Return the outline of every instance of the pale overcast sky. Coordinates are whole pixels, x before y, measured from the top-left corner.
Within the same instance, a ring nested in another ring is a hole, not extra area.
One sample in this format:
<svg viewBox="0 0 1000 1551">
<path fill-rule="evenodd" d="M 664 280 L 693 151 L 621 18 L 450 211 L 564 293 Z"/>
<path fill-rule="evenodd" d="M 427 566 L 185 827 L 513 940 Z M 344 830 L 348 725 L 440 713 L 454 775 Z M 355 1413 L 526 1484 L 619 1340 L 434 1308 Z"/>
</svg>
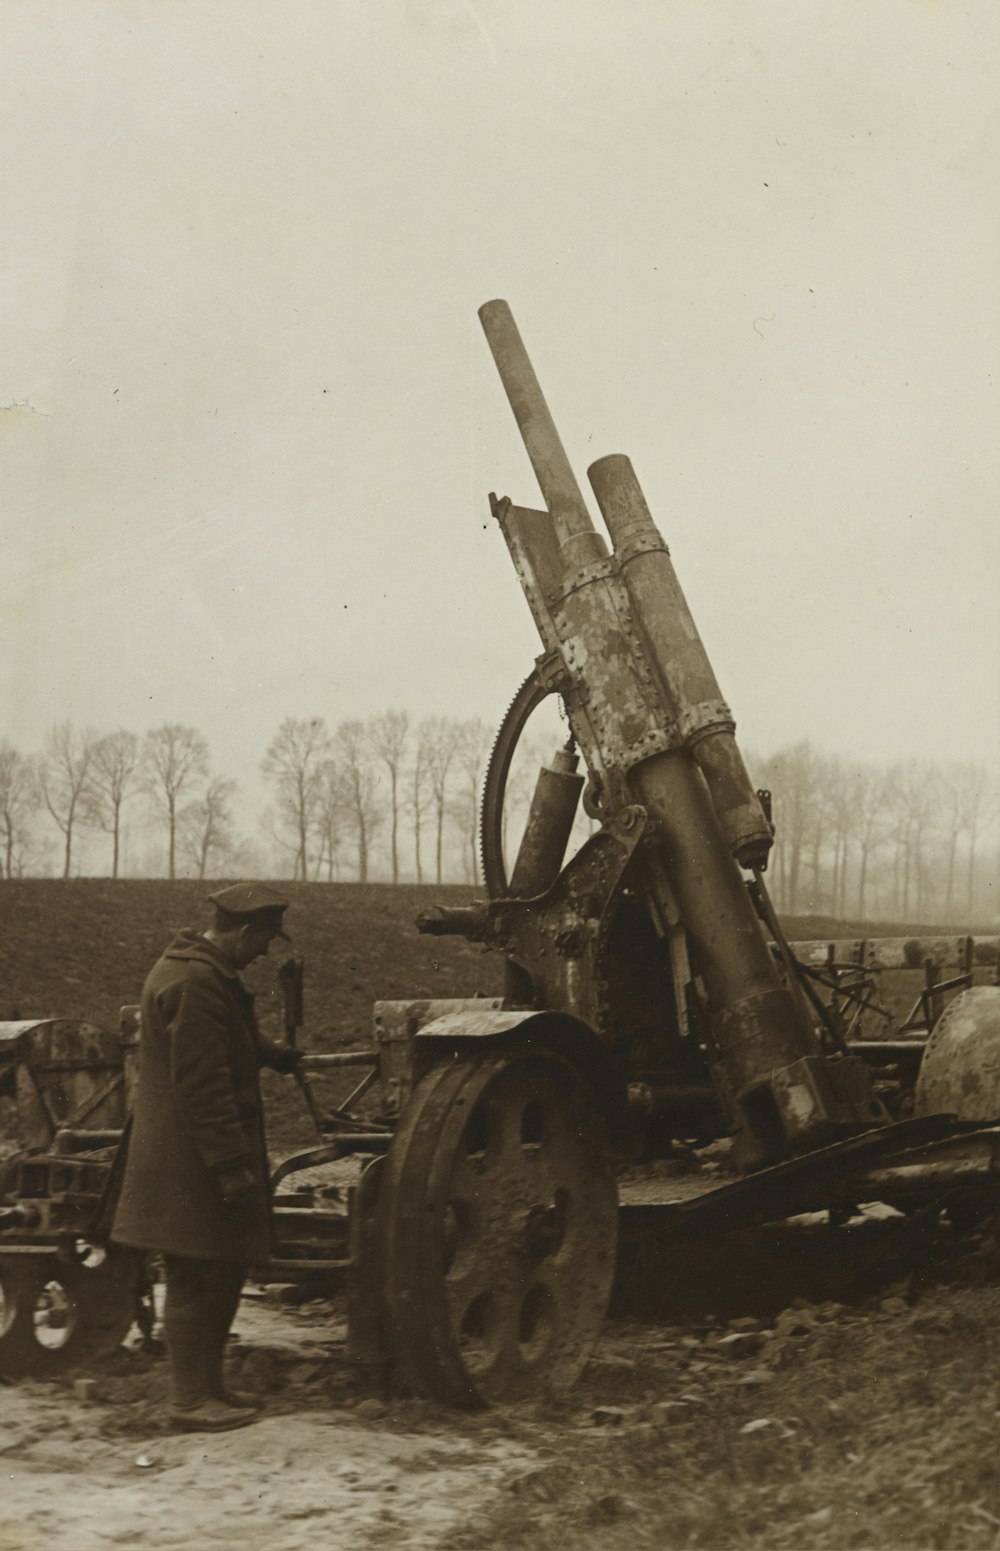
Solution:
<svg viewBox="0 0 1000 1551">
<path fill-rule="evenodd" d="M 475 314 L 489 297 L 509 299 L 581 482 L 594 457 L 623 450 L 633 458 L 746 745 L 764 752 L 801 737 L 860 758 L 934 757 L 1000 762 L 1000 456 L 997 436 L 1000 6 L 979 0 L 238 0 L 5 0 L 0 17 L 2 274 L 0 606 L 0 734 L 28 752 L 60 718 L 106 730 L 183 720 L 207 735 L 215 768 L 258 792 L 258 762 L 284 716 L 359 716 L 393 707 L 497 720 L 540 647 L 502 540 L 487 513 L 490 488 L 533 505 L 539 498 Z"/>
</svg>

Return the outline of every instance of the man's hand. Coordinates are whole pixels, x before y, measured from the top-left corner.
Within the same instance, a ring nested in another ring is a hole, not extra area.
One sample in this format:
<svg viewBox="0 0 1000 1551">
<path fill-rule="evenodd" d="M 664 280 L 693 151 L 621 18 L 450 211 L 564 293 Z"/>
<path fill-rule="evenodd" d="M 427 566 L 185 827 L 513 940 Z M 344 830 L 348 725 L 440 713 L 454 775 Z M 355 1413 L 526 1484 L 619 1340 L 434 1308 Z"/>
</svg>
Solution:
<svg viewBox="0 0 1000 1551">
<path fill-rule="evenodd" d="M 304 1055 L 304 1051 L 290 1046 L 276 1045 L 274 1049 L 274 1068 L 283 1075 L 289 1075 L 295 1072 Z"/>
<path fill-rule="evenodd" d="M 237 1211 L 245 1208 L 253 1202 L 258 1192 L 258 1181 L 254 1170 L 247 1160 L 239 1160 L 234 1163 L 227 1164 L 216 1170 L 216 1177 L 219 1183 L 224 1206 L 228 1209 Z"/>
</svg>

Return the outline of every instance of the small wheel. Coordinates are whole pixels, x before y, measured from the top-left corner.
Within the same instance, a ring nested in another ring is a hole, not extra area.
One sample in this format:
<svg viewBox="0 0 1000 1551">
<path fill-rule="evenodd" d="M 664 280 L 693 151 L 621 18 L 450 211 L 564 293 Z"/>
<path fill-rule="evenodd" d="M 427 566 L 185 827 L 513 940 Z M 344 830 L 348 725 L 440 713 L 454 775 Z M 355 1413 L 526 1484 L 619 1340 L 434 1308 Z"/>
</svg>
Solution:
<svg viewBox="0 0 1000 1551">
<path fill-rule="evenodd" d="M 141 1256 L 119 1246 L 95 1246 L 80 1240 L 76 1243 L 72 1260 L 52 1255 L 0 1255 L 0 1373 L 12 1377 L 45 1377 L 58 1375 L 83 1360 L 106 1354 L 120 1344 L 135 1320 L 142 1269 Z"/>
<path fill-rule="evenodd" d="M 380 1225 L 386 1276 L 386 1302 L 396 1356 L 424 1391 L 450 1403 L 471 1406 L 566 1390 L 578 1377 L 595 1343 L 608 1301 L 614 1269 L 617 1222 L 617 1185 L 602 1118 L 575 1067 L 556 1056 L 517 1051 L 483 1057 L 457 1058 L 433 1070 L 415 1090 L 390 1150 L 380 1197 Z"/>
</svg>

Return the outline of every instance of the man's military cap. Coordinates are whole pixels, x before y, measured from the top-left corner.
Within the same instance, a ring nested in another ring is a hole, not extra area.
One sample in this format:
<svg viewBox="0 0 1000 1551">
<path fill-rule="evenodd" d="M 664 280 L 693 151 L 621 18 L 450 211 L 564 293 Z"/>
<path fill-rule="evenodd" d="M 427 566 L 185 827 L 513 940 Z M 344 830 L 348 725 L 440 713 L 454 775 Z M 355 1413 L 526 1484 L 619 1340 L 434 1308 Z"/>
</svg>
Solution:
<svg viewBox="0 0 1000 1551">
<path fill-rule="evenodd" d="M 273 925 L 277 936 L 289 941 L 289 936 L 282 930 L 284 912 L 289 902 L 270 886 L 262 883 L 237 883 L 208 896 L 208 900 L 229 915 L 238 918 L 260 917 L 267 925 Z"/>
</svg>

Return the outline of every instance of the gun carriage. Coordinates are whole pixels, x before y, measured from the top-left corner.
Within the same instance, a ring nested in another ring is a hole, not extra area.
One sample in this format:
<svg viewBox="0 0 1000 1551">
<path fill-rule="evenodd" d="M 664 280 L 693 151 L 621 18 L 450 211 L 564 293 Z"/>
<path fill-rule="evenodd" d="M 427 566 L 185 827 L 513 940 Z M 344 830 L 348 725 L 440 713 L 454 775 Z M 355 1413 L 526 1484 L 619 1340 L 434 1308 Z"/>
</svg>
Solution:
<svg viewBox="0 0 1000 1551">
<path fill-rule="evenodd" d="M 573 1383 L 597 1338 L 614 1278 L 622 1160 L 730 1139 L 731 1174 L 673 1192 L 657 1203 L 682 1262 L 686 1239 L 814 1210 L 843 1215 L 864 1200 L 979 1219 L 996 1211 L 1000 1161 L 1000 986 L 973 984 L 973 957 L 996 951 L 997 939 L 789 945 L 765 888 L 773 832 L 768 795 L 753 789 L 734 736 L 736 727 L 628 458 L 605 456 L 587 471 L 608 538 L 595 528 L 506 303 L 494 300 L 479 315 L 545 503 L 540 510 L 489 497 L 543 646 L 499 730 L 481 804 L 484 902 L 428 912 L 417 924 L 428 935 L 459 934 L 504 956 L 504 995 L 491 999 L 376 1003 L 372 1050 L 304 1057 L 304 1071 L 364 1068 L 351 1095 L 331 1114 L 310 1106 L 321 1142 L 283 1161 L 274 1173 L 274 1252 L 260 1279 L 342 1280 L 348 1293 L 349 1353 L 360 1362 L 398 1364 L 426 1391 L 455 1404 L 494 1402 Z M 90 1025 L 51 1024 L 0 1028 L 28 1130 L 26 1151 L 7 1168 L 0 1267 L 12 1308 L 0 1330 L 0 1361 L 13 1371 L 44 1371 L 122 1333 L 142 1287 L 142 1267 L 95 1236 L 94 1209 L 114 1178 L 114 1145 L 125 1122 L 130 1050 Z M 548 696 L 558 696 L 571 736 L 539 773 L 522 840 L 508 876 L 503 844 L 505 790 L 514 753 L 529 718 Z M 860 1037 L 878 969 L 897 960 L 928 966 L 918 1006 L 891 1037 Z M 44 1349 L 38 1335 L 58 1298 L 76 1320 L 74 1339 Z M 330 1192 L 304 1172 L 353 1157 L 359 1163 L 349 1186 Z M 286 1028 L 292 1034 L 302 1014 L 294 970 L 287 979 Z M 581 803 L 593 832 L 566 861 Z M 64 1060 L 57 1105 L 39 1075 Z M 65 1082 L 71 1068 L 84 1088 L 74 1099 Z"/>
</svg>

